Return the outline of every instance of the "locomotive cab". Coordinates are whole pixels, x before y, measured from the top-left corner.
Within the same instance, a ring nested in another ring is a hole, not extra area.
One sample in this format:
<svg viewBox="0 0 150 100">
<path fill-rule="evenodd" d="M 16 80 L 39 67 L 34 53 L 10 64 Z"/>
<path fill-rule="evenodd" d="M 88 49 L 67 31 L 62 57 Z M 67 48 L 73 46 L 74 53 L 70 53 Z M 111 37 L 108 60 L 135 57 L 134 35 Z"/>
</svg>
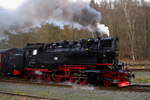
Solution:
<svg viewBox="0 0 150 100">
<path fill-rule="evenodd" d="M 100 39 L 100 41 L 98 45 L 99 45 L 98 50 L 98 64 L 110 64 L 108 65 L 113 64 L 114 64 L 118 62 L 117 60 L 118 58 L 118 52 L 117 41 L 115 39 L 111 38 L 104 38 Z"/>
</svg>

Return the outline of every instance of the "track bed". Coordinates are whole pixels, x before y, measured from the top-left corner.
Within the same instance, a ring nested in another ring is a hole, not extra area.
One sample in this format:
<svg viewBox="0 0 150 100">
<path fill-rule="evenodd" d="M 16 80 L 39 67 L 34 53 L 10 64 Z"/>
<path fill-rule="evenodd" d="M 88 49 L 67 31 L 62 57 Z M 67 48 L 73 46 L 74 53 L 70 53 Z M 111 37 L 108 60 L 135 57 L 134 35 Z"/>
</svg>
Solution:
<svg viewBox="0 0 150 100">
<path fill-rule="evenodd" d="M 37 96 L 51 98 L 61 100 L 148 100 L 150 96 L 150 93 L 148 92 L 141 92 L 135 91 L 137 92 L 130 90 L 132 91 L 128 90 L 132 88 L 133 87 L 129 88 L 116 88 L 112 87 L 110 88 L 100 87 L 98 88 L 90 86 L 84 86 L 72 85 L 72 88 L 67 88 L 63 86 L 62 87 L 54 86 L 50 86 L 42 84 L 37 84 L 36 82 L 36 86 L 34 82 L 34 84 L 20 83 L 22 82 L 17 83 L 9 82 L 0 82 L 0 89 L 1 91 L 17 93 L 28 95 L 32 95 Z"/>
<path fill-rule="evenodd" d="M 32 85 L 40 86 L 44 86 L 57 87 L 70 88 L 74 88 L 76 85 L 77 87 L 82 89 L 83 86 L 83 88 L 89 85 L 78 85 L 70 83 L 49 83 L 41 81 L 37 81 L 31 80 L 33 81 L 29 80 L 31 81 L 23 79 L 13 78 L 9 77 L 11 78 L 6 78 L 0 79 L 0 82 L 4 82 L 8 83 L 17 84 L 29 85 L 34 86 Z M 94 89 L 99 90 L 103 90 L 118 91 L 127 91 L 132 92 L 130 91 L 135 92 L 146 92 L 150 93 L 150 84 L 146 83 L 141 83 L 143 84 L 139 83 L 132 83 L 131 86 L 121 88 L 117 87 L 113 86 L 115 87 L 108 87 L 100 86 L 100 87 L 98 86 L 94 87 Z"/>
</svg>

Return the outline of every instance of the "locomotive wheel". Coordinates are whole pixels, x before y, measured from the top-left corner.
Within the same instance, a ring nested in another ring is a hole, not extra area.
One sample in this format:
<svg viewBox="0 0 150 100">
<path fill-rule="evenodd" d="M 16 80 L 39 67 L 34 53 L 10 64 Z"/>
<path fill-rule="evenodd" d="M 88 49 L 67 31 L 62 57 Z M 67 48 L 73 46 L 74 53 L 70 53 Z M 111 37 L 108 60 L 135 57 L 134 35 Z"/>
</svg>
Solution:
<svg viewBox="0 0 150 100">
<path fill-rule="evenodd" d="M 54 73 L 52 73 L 52 81 L 57 82 L 55 83 L 60 83 L 62 79 L 62 78 L 58 76 Z"/>
<path fill-rule="evenodd" d="M 42 80 L 42 75 L 34 75 L 34 79 L 38 81 L 38 80 Z"/>
<path fill-rule="evenodd" d="M 26 71 L 24 74 L 24 79 L 31 79 L 32 75 L 32 72 L 30 71 Z"/>
<path fill-rule="evenodd" d="M 85 85 L 89 83 L 88 82 L 87 80 L 83 80 L 82 81 L 81 80 L 79 84 L 81 85 Z"/>
<path fill-rule="evenodd" d="M 51 81 L 51 75 L 47 74 L 46 74 L 44 75 L 43 76 L 43 80 L 48 82 Z"/>
<path fill-rule="evenodd" d="M 75 79 L 71 77 L 66 81 L 71 82 L 73 82 L 71 83 L 75 82 Z"/>
<path fill-rule="evenodd" d="M 56 81 L 56 74 L 54 73 L 52 73 L 51 77 L 52 81 Z"/>
<path fill-rule="evenodd" d="M 105 87 L 110 87 L 112 82 L 109 80 L 105 80 L 104 79 L 103 84 Z"/>
</svg>

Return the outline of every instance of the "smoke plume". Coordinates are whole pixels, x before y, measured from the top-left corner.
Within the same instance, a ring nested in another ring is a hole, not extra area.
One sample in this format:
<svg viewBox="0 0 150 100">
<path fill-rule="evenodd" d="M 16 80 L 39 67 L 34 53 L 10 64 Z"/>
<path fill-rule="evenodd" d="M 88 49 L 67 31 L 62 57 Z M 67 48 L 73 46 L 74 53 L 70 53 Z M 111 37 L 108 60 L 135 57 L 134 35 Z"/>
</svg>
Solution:
<svg viewBox="0 0 150 100">
<path fill-rule="evenodd" d="M 13 34 L 16 34 L 23 31 L 24 32 L 28 32 L 30 28 L 40 27 L 45 24 L 50 23 L 48 24 L 53 24 L 60 27 L 62 30 L 64 25 L 68 25 L 77 29 L 86 28 L 92 31 L 95 31 L 93 30 L 97 22 L 98 23 L 99 23 L 101 19 L 101 14 L 93 8 L 90 7 L 90 0 L 25 0 L 25 1 L 20 7 L 15 10 L 10 10 L 1 8 L 0 11 L 0 33 L 5 33 L 3 32 L 7 30 Z"/>
<path fill-rule="evenodd" d="M 110 36 L 110 32 L 108 27 L 106 25 L 97 23 L 96 28 L 97 28 L 96 31 L 100 33 L 99 34 L 103 35 L 104 34 L 108 36 L 109 37 Z"/>
</svg>

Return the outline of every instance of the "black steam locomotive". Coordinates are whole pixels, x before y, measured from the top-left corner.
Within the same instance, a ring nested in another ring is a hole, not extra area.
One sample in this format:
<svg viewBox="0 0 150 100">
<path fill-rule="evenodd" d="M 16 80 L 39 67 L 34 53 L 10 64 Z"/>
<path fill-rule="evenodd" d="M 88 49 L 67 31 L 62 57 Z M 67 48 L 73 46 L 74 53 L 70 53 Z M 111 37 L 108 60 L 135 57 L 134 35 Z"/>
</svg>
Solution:
<svg viewBox="0 0 150 100">
<path fill-rule="evenodd" d="M 117 85 L 120 87 L 122 87 L 130 85 L 130 81 L 131 74 L 125 71 L 122 65 L 119 65 L 118 60 L 118 56 L 117 39 L 109 38 L 92 38 L 88 39 L 84 39 L 73 41 L 67 41 L 67 40 L 59 42 L 46 44 L 44 43 L 31 44 L 27 44 L 27 46 L 21 49 L 12 49 L 1 51 L 0 56 L 0 66 L 1 74 L 6 75 L 20 75 L 27 79 L 31 79 L 48 81 L 63 82 L 74 82 L 80 84 L 90 84 L 99 85 L 101 84 L 105 86 Z"/>
</svg>

